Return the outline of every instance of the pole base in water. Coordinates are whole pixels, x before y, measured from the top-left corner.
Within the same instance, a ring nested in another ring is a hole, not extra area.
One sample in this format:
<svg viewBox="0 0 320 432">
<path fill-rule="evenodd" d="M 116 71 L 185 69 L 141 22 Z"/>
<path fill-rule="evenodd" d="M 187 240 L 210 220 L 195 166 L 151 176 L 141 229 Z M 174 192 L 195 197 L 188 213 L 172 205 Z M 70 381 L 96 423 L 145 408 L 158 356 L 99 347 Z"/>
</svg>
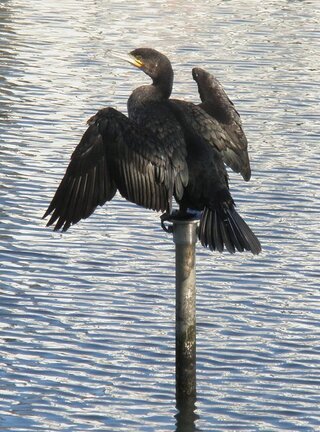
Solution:
<svg viewBox="0 0 320 432">
<path fill-rule="evenodd" d="M 185 220 L 173 219 L 172 222 L 173 239 L 175 244 L 176 256 L 176 392 L 177 406 L 185 403 L 187 399 L 191 398 L 195 400 L 196 392 L 196 304 L 195 265 L 195 247 L 197 240 L 197 235 L 198 219 Z"/>
</svg>

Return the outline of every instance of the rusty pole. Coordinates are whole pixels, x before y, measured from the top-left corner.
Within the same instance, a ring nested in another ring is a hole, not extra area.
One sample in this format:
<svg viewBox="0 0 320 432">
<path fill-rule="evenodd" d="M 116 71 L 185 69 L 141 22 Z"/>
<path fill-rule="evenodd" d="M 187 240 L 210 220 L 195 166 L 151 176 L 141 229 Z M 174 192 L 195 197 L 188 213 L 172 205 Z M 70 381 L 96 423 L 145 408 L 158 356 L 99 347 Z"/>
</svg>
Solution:
<svg viewBox="0 0 320 432">
<path fill-rule="evenodd" d="M 195 399 L 196 393 L 196 282 L 196 277 L 195 264 L 196 258 L 195 247 L 197 240 L 197 232 L 198 220 L 172 220 L 173 238 L 175 244 L 176 266 L 176 393 L 177 407 L 181 406 L 188 400 Z"/>
</svg>

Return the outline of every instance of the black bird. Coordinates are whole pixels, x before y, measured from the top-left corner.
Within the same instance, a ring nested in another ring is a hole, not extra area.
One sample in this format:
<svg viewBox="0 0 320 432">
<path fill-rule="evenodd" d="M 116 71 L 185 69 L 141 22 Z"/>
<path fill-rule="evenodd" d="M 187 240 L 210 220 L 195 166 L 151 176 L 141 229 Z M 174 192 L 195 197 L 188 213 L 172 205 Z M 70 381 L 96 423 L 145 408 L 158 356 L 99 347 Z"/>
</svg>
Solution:
<svg viewBox="0 0 320 432">
<path fill-rule="evenodd" d="M 199 68 L 192 72 L 198 84 L 202 104 L 196 105 L 190 102 L 170 99 L 173 82 L 173 70 L 168 58 L 154 49 L 140 48 L 132 51 L 127 60 L 152 78 L 152 84 L 139 87 L 133 91 L 128 100 L 128 117 L 110 107 L 102 109 L 88 121 L 89 126 L 73 153 L 67 170 L 44 216 L 52 215 L 47 225 L 55 224 L 55 230 L 66 230 L 81 219 L 90 216 L 96 207 L 112 199 L 117 190 L 128 200 L 144 207 L 170 214 L 173 196 L 179 205 L 179 216 L 187 217 L 187 208 L 202 211 L 199 230 L 199 238 L 203 246 L 222 252 L 225 248 L 230 252 L 249 250 L 256 255 L 262 250 L 259 241 L 235 209 L 235 205 L 229 191 L 227 173 L 223 160 L 247 179 L 251 176 L 242 159 L 247 150 L 241 139 L 237 141 L 232 138 L 234 117 L 229 121 L 219 108 L 214 109 L 216 91 L 206 72 L 202 75 Z"/>
</svg>

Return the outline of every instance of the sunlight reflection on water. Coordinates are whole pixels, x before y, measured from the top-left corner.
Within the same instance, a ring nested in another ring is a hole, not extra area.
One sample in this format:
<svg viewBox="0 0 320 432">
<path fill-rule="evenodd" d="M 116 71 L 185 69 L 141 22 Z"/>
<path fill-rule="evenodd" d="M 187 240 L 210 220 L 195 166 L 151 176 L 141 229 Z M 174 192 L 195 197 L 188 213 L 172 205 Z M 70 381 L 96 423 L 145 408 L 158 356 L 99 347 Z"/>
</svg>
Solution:
<svg viewBox="0 0 320 432">
<path fill-rule="evenodd" d="M 241 113 L 250 145 L 253 172 L 252 182 L 244 184 L 239 177 L 231 173 L 231 188 L 242 214 L 260 237 L 264 251 L 259 257 L 216 255 L 197 247 L 198 392 L 196 425 L 201 431 L 224 430 L 313 431 L 320 425 L 319 406 L 319 220 L 319 154 L 317 150 L 319 87 L 315 38 L 319 36 L 319 11 L 313 2 L 218 2 L 214 8 L 210 2 L 187 3 L 179 1 L 85 1 L 49 2 L 17 0 L 0 5 L 1 46 L 0 145 L 1 181 L 0 185 L 1 323 L 1 370 L 0 423 L 3 430 L 24 431 L 46 430 L 175 431 L 174 334 L 174 280 L 172 240 L 161 231 L 158 215 L 127 203 L 119 197 L 62 236 L 45 228 L 41 217 L 64 171 L 71 152 L 84 131 L 86 119 L 102 106 L 111 105 L 125 112 L 127 98 L 133 88 L 146 82 L 145 76 L 125 65 L 111 63 L 104 53 L 108 48 L 126 52 L 138 46 L 154 46 L 172 57 L 176 76 L 174 96 L 191 100 L 199 100 L 190 73 L 194 64 L 207 68 L 221 80 Z"/>
</svg>

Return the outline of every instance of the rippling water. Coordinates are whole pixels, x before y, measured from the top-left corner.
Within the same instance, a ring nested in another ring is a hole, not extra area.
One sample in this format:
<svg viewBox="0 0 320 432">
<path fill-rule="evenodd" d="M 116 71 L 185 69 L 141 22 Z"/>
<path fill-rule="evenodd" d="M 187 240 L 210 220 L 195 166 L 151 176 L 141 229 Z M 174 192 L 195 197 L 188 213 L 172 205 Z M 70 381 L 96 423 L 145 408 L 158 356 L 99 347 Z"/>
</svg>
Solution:
<svg viewBox="0 0 320 432">
<path fill-rule="evenodd" d="M 240 111 L 250 144 L 253 173 L 252 181 L 246 185 L 238 175 L 231 174 L 232 191 L 242 214 L 260 237 L 264 250 L 260 256 L 215 254 L 197 248 L 197 393 L 195 429 L 204 431 L 233 430 L 256 431 L 320 431 L 319 226 L 320 199 L 319 174 L 319 36 L 320 12 L 315 1 L 218 2 L 148 1 L 67 0 L 53 2 L 14 0 L 0 2 L 1 49 L 0 161 L 1 167 L 0 198 L 1 312 L 0 335 L 0 430 L 11 431 L 190 431 L 194 429 L 176 425 L 174 359 L 174 254 L 172 240 L 160 230 L 158 215 L 134 206 L 119 197 L 62 236 L 44 227 L 42 215 L 64 171 L 71 152 L 85 130 L 85 120 L 99 108 L 110 104 L 125 112 L 127 98 L 133 88 L 147 81 L 142 73 L 106 57 L 108 48 L 126 52 L 138 46 L 152 46 L 165 52 L 173 60 L 176 76 L 174 96 L 198 101 L 196 87 L 191 78 L 191 68 L 196 65 L 207 68 L 221 80 Z"/>
</svg>

